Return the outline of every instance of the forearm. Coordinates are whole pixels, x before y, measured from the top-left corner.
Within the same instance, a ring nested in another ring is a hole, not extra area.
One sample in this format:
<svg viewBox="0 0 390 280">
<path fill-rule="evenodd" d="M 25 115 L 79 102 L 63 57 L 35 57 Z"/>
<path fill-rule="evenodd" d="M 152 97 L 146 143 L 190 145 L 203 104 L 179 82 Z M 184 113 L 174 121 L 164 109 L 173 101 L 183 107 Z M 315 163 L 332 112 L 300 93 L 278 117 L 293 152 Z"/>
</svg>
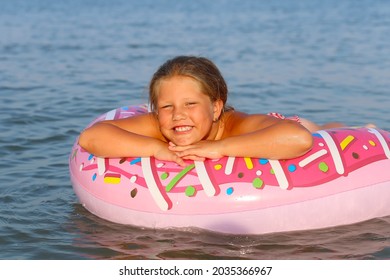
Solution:
<svg viewBox="0 0 390 280">
<path fill-rule="evenodd" d="M 104 123 L 98 123 L 84 131 L 80 136 L 79 141 L 79 145 L 89 152 L 97 156 L 104 157 L 130 157 L 134 156 L 141 157 L 153 156 L 156 152 L 156 148 L 159 146 L 168 144 L 160 140 L 150 137 L 144 136 L 129 132 L 110 124 Z"/>
<path fill-rule="evenodd" d="M 261 130 L 236 136 L 228 137 L 221 140 L 220 144 L 221 154 L 228 156 L 249 157 L 275 159 L 287 159 L 297 157 L 304 154 L 311 149 L 313 141 L 311 133 L 301 126 L 285 122 L 280 123 Z"/>
</svg>

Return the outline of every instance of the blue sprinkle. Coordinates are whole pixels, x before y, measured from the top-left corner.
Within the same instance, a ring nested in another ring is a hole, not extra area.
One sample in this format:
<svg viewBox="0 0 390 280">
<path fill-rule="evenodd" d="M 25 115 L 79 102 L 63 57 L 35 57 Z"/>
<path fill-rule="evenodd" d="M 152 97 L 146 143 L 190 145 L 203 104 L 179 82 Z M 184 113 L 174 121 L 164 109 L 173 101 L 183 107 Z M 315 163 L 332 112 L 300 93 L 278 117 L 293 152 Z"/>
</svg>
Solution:
<svg viewBox="0 0 390 280">
<path fill-rule="evenodd" d="M 288 166 L 288 170 L 291 172 L 292 172 L 296 171 L 297 167 L 296 169 L 296 165 L 292 164 Z"/>
<path fill-rule="evenodd" d="M 95 181 L 97 177 L 97 174 L 95 172 L 92 177 L 92 180 Z"/>
<path fill-rule="evenodd" d="M 88 160 L 90 160 L 95 156 L 92 154 L 90 154 L 88 158 Z"/>
<path fill-rule="evenodd" d="M 128 106 L 125 106 L 121 107 L 121 109 L 127 111 L 128 110 Z"/>
<path fill-rule="evenodd" d="M 131 165 L 133 165 L 140 162 L 141 160 L 140 156 L 139 158 L 137 158 L 131 161 L 130 164 Z"/>
<path fill-rule="evenodd" d="M 232 187 L 229 187 L 226 191 L 227 195 L 229 195 L 233 194 L 234 190 Z"/>
<path fill-rule="evenodd" d="M 313 133 L 312 135 L 315 137 L 322 138 L 322 136 L 318 133 Z"/>
<path fill-rule="evenodd" d="M 260 164 L 264 165 L 268 163 L 269 162 L 268 159 L 259 159 Z"/>
</svg>

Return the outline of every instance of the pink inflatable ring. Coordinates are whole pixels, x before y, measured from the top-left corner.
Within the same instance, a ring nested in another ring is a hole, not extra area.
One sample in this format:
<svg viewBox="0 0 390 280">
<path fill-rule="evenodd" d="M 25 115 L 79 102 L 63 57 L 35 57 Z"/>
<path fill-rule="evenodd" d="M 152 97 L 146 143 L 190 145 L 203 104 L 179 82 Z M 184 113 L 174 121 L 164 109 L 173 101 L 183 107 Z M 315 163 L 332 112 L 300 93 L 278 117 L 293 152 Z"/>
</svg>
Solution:
<svg viewBox="0 0 390 280">
<path fill-rule="evenodd" d="M 188 166 L 183 168 L 171 162 L 165 162 L 150 158 L 99 158 L 85 151 L 75 142 L 69 158 L 70 176 L 74 190 L 82 205 L 93 214 L 112 222 L 150 228 L 183 228 L 194 227 L 219 232 L 237 234 L 251 234 L 314 229 L 355 223 L 374 218 L 390 215 L 390 133 L 379 129 L 363 128 L 352 129 L 346 128 L 314 132 L 314 145 L 312 150 L 303 156 L 288 160 L 275 160 L 227 157 L 203 162 L 189 162 Z M 91 124 L 102 120 L 124 118 L 147 112 L 147 106 L 132 106 L 115 109 L 100 116 Z"/>
</svg>

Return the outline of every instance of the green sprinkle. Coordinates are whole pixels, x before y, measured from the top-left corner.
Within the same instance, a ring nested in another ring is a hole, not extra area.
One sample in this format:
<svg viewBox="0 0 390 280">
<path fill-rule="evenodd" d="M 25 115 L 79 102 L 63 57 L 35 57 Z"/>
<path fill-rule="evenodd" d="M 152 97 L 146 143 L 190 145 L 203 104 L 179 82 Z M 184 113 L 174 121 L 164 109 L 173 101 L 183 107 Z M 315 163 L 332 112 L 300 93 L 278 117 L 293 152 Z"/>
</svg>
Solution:
<svg viewBox="0 0 390 280">
<path fill-rule="evenodd" d="M 196 191 L 195 187 L 192 186 L 188 186 L 185 190 L 185 194 L 189 197 L 191 197 L 195 195 Z"/>
<path fill-rule="evenodd" d="M 328 165 L 324 162 L 320 162 L 318 166 L 321 171 L 325 173 L 325 171 L 326 173 L 329 169 Z"/>
<path fill-rule="evenodd" d="M 258 189 L 263 187 L 264 181 L 259 178 L 255 178 L 252 183 L 254 188 Z"/>
<path fill-rule="evenodd" d="M 168 178 L 169 174 L 168 172 L 163 172 L 160 177 L 163 181 L 164 180 Z"/>
<path fill-rule="evenodd" d="M 176 184 L 190 171 L 195 168 L 195 165 L 193 163 L 185 168 L 172 179 L 166 187 L 166 192 L 167 192 L 171 191 Z"/>
</svg>

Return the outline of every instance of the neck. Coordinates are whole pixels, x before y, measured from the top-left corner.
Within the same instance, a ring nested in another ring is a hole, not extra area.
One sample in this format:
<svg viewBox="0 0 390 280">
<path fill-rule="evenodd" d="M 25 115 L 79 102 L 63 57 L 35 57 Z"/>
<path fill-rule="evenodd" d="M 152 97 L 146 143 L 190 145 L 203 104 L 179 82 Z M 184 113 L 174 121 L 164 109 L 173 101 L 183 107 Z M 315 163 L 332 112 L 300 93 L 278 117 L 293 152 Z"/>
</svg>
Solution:
<svg viewBox="0 0 390 280">
<path fill-rule="evenodd" d="M 224 129 L 223 121 L 219 120 L 217 120 L 213 125 L 213 130 L 212 128 L 213 133 L 210 135 L 209 139 L 214 140 L 220 140 L 222 137 Z"/>
</svg>

